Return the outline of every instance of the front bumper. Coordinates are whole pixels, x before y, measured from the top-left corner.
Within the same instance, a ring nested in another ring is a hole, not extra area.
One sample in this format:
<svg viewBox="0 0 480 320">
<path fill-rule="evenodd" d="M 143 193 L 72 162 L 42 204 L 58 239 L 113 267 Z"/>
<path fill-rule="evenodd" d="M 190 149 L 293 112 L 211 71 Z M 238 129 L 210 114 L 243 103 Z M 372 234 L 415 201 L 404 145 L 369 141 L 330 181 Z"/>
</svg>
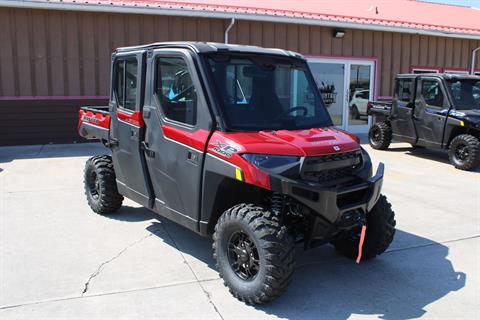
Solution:
<svg viewBox="0 0 480 320">
<path fill-rule="evenodd" d="M 365 181 L 344 187 L 337 188 L 325 187 L 318 183 L 312 183 L 292 180 L 279 175 L 271 175 L 271 181 L 272 191 L 287 195 L 295 199 L 299 202 L 311 209 L 314 213 L 310 226 L 309 235 L 305 235 L 310 239 L 306 243 L 316 238 L 321 239 L 341 229 L 346 229 L 364 223 L 367 212 L 371 211 L 379 199 L 383 182 L 384 168 L 384 164 L 380 163 L 374 176 Z"/>
</svg>

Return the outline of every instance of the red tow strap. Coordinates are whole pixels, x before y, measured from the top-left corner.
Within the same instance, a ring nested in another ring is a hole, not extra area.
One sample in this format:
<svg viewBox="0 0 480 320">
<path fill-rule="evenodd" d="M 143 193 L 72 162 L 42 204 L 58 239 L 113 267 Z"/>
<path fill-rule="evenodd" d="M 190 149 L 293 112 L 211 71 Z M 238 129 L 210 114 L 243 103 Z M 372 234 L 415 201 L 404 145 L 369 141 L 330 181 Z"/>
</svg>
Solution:
<svg viewBox="0 0 480 320">
<path fill-rule="evenodd" d="M 358 247 L 358 257 L 357 255 L 356 263 L 359 264 L 361 260 L 362 255 L 362 251 L 365 238 L 367 226 L 363 225 L 361 231 L 360 239 Z"/>
</svg>

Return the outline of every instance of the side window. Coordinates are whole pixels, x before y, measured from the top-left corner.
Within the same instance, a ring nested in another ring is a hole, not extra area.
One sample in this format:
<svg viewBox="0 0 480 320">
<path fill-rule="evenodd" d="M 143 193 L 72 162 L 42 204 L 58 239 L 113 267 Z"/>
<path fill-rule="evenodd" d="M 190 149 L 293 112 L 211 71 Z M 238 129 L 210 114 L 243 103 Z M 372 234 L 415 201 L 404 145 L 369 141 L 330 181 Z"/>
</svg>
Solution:
<svg viewBox="0 0 480 320">
<path fill-rule="evenodd" d="M 442 107 L 443 107 L 443 101 L 444 99 L 443 94 L 440 87 L 440 83 L 438 81 L 434 80 L 423 80 L 422 83 L 422 95 L 427 105 L 431 106 Z"/>
<path fill-rule="evenodd" d="M 155 93 L 160 103 L 162 109 L 165 115 L 168 119 L 191 125 L 196 125 L 197 103 L 197 94 L 189 71 L 187 65 L 183 59 L 179 57 L 162 57 L 157 59 L 156 64 L 156 74 Z"/>
<path fill-rule="evenodd" d="M 126 66 L 125 79 L 125 109 L 135 110 L 137 94 L 137 84 L 138 64 L 136 60 L 131 60 L 129 61 L 125 61 Z"/>
<path fill-rule="evenodd" d="M 399 101 L 406 102 L 410 102 L 412 97 L 412 80 L 410 79 L 398 79 L 397 82 L 396 94 Z"/>
<path fill-rule="evenodd" d="M 116 74 L 115 77 L 116 77 L 114 93 L 117 104 L 117 106 L 122 107 L 124 106 L 124 82 L 125 78 L 124 76 L 125 72 L 124 65 L 124 61 L 117 61 L 115 70 Z"/>
<path fill-rule="evenodd" d="M 115 73 L 115 83 L 114 92 L 118 107 L 127 109 L 131 110 L 135 110 L 136 104 L 137 93 L 138 71 L 138 64 L 136 60 L 119 60 L 116 62 Z"/>
</svg>

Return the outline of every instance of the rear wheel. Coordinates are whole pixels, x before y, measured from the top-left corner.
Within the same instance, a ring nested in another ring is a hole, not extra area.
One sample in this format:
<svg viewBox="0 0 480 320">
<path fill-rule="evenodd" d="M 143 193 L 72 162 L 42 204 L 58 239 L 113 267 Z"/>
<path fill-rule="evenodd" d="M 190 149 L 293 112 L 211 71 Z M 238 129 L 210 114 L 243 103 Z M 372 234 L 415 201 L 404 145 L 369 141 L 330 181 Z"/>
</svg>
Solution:
<svg viewBox="0 0 480 320">
<path fill-rule="evenodd" d="M 84 171 L 84 184 L 85 192 L 89 206 L 95 212 L 99 214 L 105 214 L 113 212 L 117 210 L 121 207 L 123 200 L 123 196 L 118 193 L 116 182 L 115 174 L 111 157 L 106 155 L 95 156 L 87 160 Z"/>
<path fill-rule="evenodd" d="M 224 280 L 224 284 L 228 287 L 233 296 L 242 301 L 253 304 L 259 304 L 266 303 L 281 295 L 286 289 L 290 282 L 294 271 L 294 240 L 288 233 L 285 226 L 280 223 L 280 218 L 272 212 L 262 207 L 251 204 L 239 204 L 225 211 L 219 219 L 215 228 L 213 247 L 213 256 L 217 263 L 220 275 Z"/>
<path fill-rule="evenodd" d="M 459 135 L 453 139 L 450 145 L 449 152 L 449 159 L 452 165 L 454 165 L 457 169 L 466 170 L 470 170 L 474 169 L 480 165 L 480 143 L 479 139 L 474 136 L 467 134 Z"/>
<path fill-rule="evenodd" d="M 374 124 L 370 129 L 368 135 L 370 145 L 373 149 L 384 150 L 388 149 L 392 139 L 392 132 L 391 128 L 388 123 L 383 122 L 379 122 Z"/>
<path fill-rule="evenodd" d="M 384 252 L 389 246 L 394 238 L 396 221 L 390 204 L 387 200 L 385 196 L 381 195 L 375 206 L 367 214 L 367 227 L 365 239 L 362 252 L 362 259 L 370 259 Z M 360 235 L 361 227 L 343 232 L 337 236 L 333 243 L 335 247 L 341 254 L 353 259 L 357 258 L 358 252 L 358 247 L 360 239 Z"/>
</svg>

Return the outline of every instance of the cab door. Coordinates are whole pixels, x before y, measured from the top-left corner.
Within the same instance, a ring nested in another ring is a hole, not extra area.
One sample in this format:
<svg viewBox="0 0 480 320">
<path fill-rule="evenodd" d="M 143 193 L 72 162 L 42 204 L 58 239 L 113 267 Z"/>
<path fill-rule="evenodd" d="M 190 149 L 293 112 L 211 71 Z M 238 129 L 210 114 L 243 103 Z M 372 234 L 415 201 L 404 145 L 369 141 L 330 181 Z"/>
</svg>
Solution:
<svg viewBox="0 0 480 320">
<path fill-rule="evenodd" d="M 436 148 L 441 147 L 443 138 L 443 132 L 449 109 L 448 102 L 442 83 L 439 79 L 426 77 L 417 82 L 417 92 L 414 113 L 414 122 L 418 137 L 418 142 L 423 145 Z"/>
<path fill-rule="evenodd" d="M 119 193 L 146 207 L 150 207 L 151 192 L 149 188 L 145 157 L 141 145 L 145 130 L 145 126 L 142 118 L 143 96 L 143 87 L 142 75 L 144 71 L 144 55 L 142 52 L 114 55 L 112 71 L 112 90 L 110 103 L 111 125 L 112 155 Z"/>
<path fill-rule="evenodd" d="M 145 144 L 147 165 L 150 174 L 155 195 L 155 211 L 173 220 L 194 230 L 198 230 L 198 224 L 200 212 L 200 202 L 202 191 L 202 178 L 204 159 L 208 141 L 212 127 L 212 118 L 201 88 L 200 80 L 196 70 L 194 58 L 188 50 L 158 49 L 149 55 L 147 89 L 149 101 L 144 107 L 143 113 L 146 124 Z"/>
<path fill-rule="evenodd" d="M 397 78 L 394 98 L 392 102 L 392 113 L 391 124 L 394 137 L 401 141 L 405 141 L 411 143 L 416 143 L 417 139 L 417 135 L 413 120 L 413 115 L 414 105 L 413 101 L 414 83 L 415 83 L 414 79 L 408 78 L 403 79 L 401 78 Z"/>
</svg>

